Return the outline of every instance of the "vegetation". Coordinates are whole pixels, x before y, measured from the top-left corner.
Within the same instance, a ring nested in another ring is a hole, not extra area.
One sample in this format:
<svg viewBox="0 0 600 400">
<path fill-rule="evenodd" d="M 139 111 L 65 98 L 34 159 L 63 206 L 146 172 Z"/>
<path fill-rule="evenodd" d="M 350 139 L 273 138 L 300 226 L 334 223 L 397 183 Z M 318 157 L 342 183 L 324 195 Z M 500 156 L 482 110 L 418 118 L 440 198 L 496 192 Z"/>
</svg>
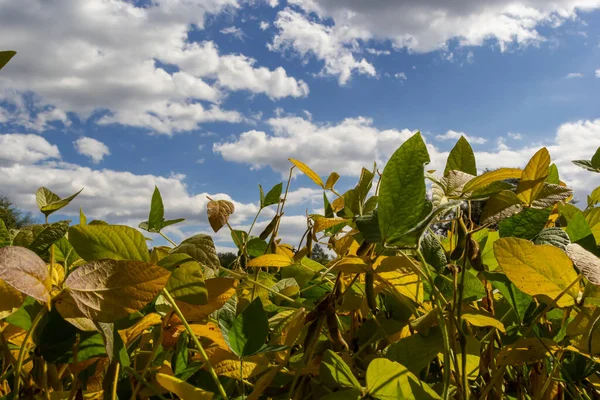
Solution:
<svg viewBox="0 0 600 400">
<path fill-rule="evenodd" d="M 597 327 L 600 316 L 600 260 L 597 256 L 600 239 L 600 187 L 591 193 L 584 211 L 569 203 L 573 192 L 561 181 L 545 147 L 536 153 L 524 169 L 500 169 L 477 175 L 474 155 L 468 142 L 462 137 L 451 152 L 443 176 L 424 169 L 430 158 L 420 134 L 414 135 L 395 152 L 381 174 L 363 169 L 356 187 L 339 195 L 334 186 L 339 176 L 333 172 L 325 182 L 304 163 L 289 160 L 324 190 L 324 215 L 310 215 L 300 246 L 284 244 L 277 236 L 291 182 L 276 185 L 266 195 L 260 187 L 260 213 L 268 207 L 276 207 L 276 215 L 262 232 L 236 230 L 227 220 L 235 211 L 232 202 L 209 200 L 207 214 L 212 230 L 229 229 L 239 252 L 224 262 L 217 254 L 212 238 L 202 233 L 175 244 L 161 230 L 183 219 L 164 220 L 165 210 L 158 187 L 152 196 L 148 220 L 140 223 L 140 228 L 170 243 L 148 249 L 145 237 L 135 228 L 87 220 L 82 211 L 77 224 L 66 221 L 49 222 L 47 218 L 76 199 L 77 193 L 64 199 L 42 187 L 35 196 L 47 223 L 22 228 L 13 236 L 0 224 L 0 317 L 2 321 L 2 381 L 0 393 L 9 398 L 153 398 L 346 399 L 593 398 L 599 394 Z M 588 169 L 600 170 L 600 149 L 589 162 L 577 161 Z M 430 227 L 449 219 L 450 228 L 441 236 Z M 475 222 L 470 211 L 483 204 L 483 209 Z M 327 246 L 336 256 L 330 260 L 319 246 Z M 427 195 L 426 179 L 432 181 L 432 197 Z"/>
<path fill-rule="evenodd" d="M 10 231 L 0 222 L 0 395 L 8 399 L 245 399 L 521 399 L 598 398 L 600 386 L 597 363 L 600 313 L 600 187 L 592 191 L 583 210 L 570 203 L 572 195 L 544 147 L 521 169 L 504 168 L 477 175 L 475 157 L 467 140 L 461 138 L 450 153 L 443 175 L 424 170 L 430 156 L 418 132 L 395 152 L 382 172 L 363 169 L 357 186 L 340 195 L 334 187 L 340 175 L 332 173 L 325 182 L 305 164 L 294 159 L 285 191 L 281 182 L 265 194 L 259 185 L 260 206 L 255 221 L 266 207 L 276 207 L 275 217 L 262 232 L 236 230 L 227 220 L 235 211 L 232 202 L 210 199 L 206 210 L 212 230 L 229 229 L 239 253 L 223 262 L 209 235 L 196 235 L 175 244 L 161 230 L 183 219 L 166 220 L 163 202 L 157 187 L 152 197 L 148 219 L 138 227 L 169 244 L 148 249 L 146 237 L 135 228 L 88 220 L 81 210 L 78 222 L 48 220 L 51 215 L 74 201 L 79 193 L 63 198 L 42 186 L 35 197 L 46 222 Z M 297 167 L 324 190 L 324 215 L 310 215 L 300 244 L 294 247 L 277 237 L 293 173 Z M 600 173 L 600 148 L 591 159 L 574 162 L 592 173 Z M 318 244 L 326 247 L 336 255 L 329 261 Z M 431 229 L 441 223 L 449 224 L 441 234 Z M 427 193 L 427 180 L 431 181 L 431 197 Z"/>
<path fill-rule="evenodd" d="M 31 213 L 24 213 L 20 210 L 18 208 L 14 207 L 12 202 L 5 196 L 0 195 L 0 220 L 9 231 L 13 229 L 20 229 L 28 225 L 31 225 L 35 223 L 35 219 Z"/>
</svg>

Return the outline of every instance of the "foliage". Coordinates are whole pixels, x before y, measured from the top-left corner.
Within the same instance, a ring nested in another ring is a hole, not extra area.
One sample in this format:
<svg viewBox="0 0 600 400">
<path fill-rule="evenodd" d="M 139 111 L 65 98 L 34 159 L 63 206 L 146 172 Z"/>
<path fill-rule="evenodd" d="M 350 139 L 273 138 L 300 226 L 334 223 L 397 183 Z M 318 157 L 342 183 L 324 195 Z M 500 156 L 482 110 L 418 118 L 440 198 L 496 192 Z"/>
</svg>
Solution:
<svg viewBox="0 0 600 400">
<path fill-rule="evenodd" d="M 425 169 L 430 157 L 418 132 L 395 152 L 383 171 L 362 169 L 357 186 L 339 194 L 334 187 L 340 175 L 334 172 L 325 180 L 300 161 L 294 159 L 285 191 L 281 182 L 266 193 L 259 187 L 260 210 L 248 231 L 237 230 L 228 222 L 235 209 L 232 202 L 208 199 L 207 214 L 213 230 L 229 229 L 238 253 L 217 254 L 212 238 L 201 233 L 174 244 L 161 229 L 180 220 L 164 220 L 165 208 L 157 187 L 150 202 L 149 218 L 139 226 L 169 243 L 148 248 L 146 238 L 134 228 L 87 220 L 81 210 L 79 222 L 59 221 L 22 228 L 12 235 L 0 225 L 0 304 L 2 359 L 0 394 L 12 398 L 153 398 L 345 399 L 598 398 L 600 391 L 598 371 L 600 304 L 600 188 L 591 191 L 584 210 L 572 205 L 572 192 L 560 179 L 546 149 L 541 149 L 522 170 L 504 168 L 479 174 L 472 148 L 464 137 L 450 153 L 443 175 Z M 296 167 L 324 190 L 324 214 L 309 216 L 300 246 L 283 243 L 278 234 L 293 173 Z M 39 210 L 47 216 L 74 200 L 75 195 L 62 199 L 43 187 L 38 192 Z M 268 206 L 275 210 L 275 216 L 261 232 L 254 232 L 254 223 Z M 588 161 L 575 164 L 598 173 L 598 152 Z M 442 235 L 433 229 L 446 222 Z M 325 246 L 335 257 L 326 257 Z"/>
<path fill-rule="evenodd" d="M 5 196 L 0 195 L 0 219 L 8 230 L 16 229 L 20 229 L 28 225 L 31 225 L 35 223 L 35 217 L 30 213 L 24 213 L 20 210 L 18 208 L 14 207 L 12 202 Z"/>
</svg>

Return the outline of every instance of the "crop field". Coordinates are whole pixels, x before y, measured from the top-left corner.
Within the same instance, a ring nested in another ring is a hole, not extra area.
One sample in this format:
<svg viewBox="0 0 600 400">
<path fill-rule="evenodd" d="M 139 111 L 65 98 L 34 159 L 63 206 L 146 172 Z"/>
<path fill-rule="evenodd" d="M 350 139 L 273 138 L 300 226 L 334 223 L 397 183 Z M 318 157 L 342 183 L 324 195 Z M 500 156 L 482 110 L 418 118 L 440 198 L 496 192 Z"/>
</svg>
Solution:
<svg viewBox="0 0 600 400">
<path fill-rule="evenodd" d="M 42 186 L 35 196 L 46 223 L 9 231 L 0 220 L 0 325 L 2 345 L 0 360 L 0 394 L 8 399 L 370 399 L 555 399 L 597 399 L 600 380 L 598 376 L 600 281 L 600 187 L 592 191 L 585 202 L 572 203 L 573 194 L 544 147 L 521 169 L 502 168 L 478 174 L 474 153 L 466 139 L 461 138 L 450 153 L 444 171 L 428 171 L 429 154 L 419 132 L 399 147 L 382 170 L 363 169 L 356 187 L 343 193 L 336 192 L 337 172 L 324 180 L 301 161 L 291 159 L 290 180 L 267 191 L 259 190 L 260 212 L 270 207 L 276 214 L 265 230 L 242 231 L 228 223 L 235 206 L 226 200 L 210 200 L 206 211 L 213 231 L 229 230 L 238 250 L 235 261 L 221 266 L 211 235 L 198 234 L 175 244 L 162 230 L 183 220 L 165 220 L 170 213 L 157 187 L 149 203 L 149 217 L 136 228 L 87 219 L 82 209 L 78 221 L 50 221 L 54 212 L 77 203 L 77 193 L 63 198 Z M 302 243 L 283 243 L 278 235 L 293 172 L 300 170 L 323 190 L 323 215 L 307 215 Z M 325 266 L 311 259 L 312 247 L 318 243 L 336 254 Z M 573 161 L 591 174 L 600 173 L 600 149 L 590 160 Z M 149 238 L 169 245 L 153 245 Z"/>
</svg>

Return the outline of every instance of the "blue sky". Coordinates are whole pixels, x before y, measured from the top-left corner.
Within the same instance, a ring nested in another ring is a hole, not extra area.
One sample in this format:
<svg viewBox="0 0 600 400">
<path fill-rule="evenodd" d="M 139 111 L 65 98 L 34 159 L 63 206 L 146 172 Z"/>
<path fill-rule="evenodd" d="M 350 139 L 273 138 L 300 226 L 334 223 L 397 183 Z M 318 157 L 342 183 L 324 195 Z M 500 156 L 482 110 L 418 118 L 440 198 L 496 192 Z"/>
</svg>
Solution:
<svg viewBox="0 0 600 400">
<path fill-rule="evenodd" d="M 0 2 L 0 48 L 17 50 L 18 54 L 0 74 L 0 191 L 24 209 L 35 211 L 34 191 L 43 184 L 63 196 L 86 187 L 74 205 L 56 218 L 72 218 L 79 204 L 93 218 L 134 225 L 144 219 L 155 183 L 163 193 L 168 218 L 184 216 L 188 222 L 169 232 L 177 239 L 209 229 L 204 211 L 207 196 L 235 200 L 234 226 L 247 227 L 257 209 L 257 183 L 267 187 L 283 180 L 291 157 L 302 160 L 326 177 L 331 170 L 341 173 L 340 190 L 351 186 L 362 168 L 384 163 L 394 150 L 417 129 L 423 132 L 432 156 L 432 168 L 442 168 L 447 152 L 462 133 L 470 138 L 481 167 L 523 166 L 539 146 L 547 146 L 563 175 L 580 197 L 600 182 L 569 164 L 572 159 L 589 158 L 600 143 L 600 0 L 454 1 L 382 1 L 368 6 L 352 0 L 180 0 L 128 1 L 24 0 Z M 303 226 L 305 210 L 318 211 L 322 194 L 304 175 L 293 181 L 286 239 L 295 240 Z M 220 249 L 231 247 L 225 232 L 216 236 Z M 267 211 L 262 225 L 273 212 Z"/>
</svg>

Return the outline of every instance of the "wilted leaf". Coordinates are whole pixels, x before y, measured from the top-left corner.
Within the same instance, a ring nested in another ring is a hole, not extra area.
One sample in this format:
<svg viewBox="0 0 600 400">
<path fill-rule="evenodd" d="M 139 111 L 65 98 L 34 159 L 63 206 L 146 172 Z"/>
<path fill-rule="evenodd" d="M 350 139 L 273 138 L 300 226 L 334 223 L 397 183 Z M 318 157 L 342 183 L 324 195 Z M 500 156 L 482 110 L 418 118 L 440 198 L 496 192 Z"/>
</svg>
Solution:
<svg viewBox="0 0 600 400">
<path fill-rule="evenodd" d="M 313 233 L 317 233 L 336 226 L 342 224 L 346 224 L 347 220 L 343 218 L 327 218 L 320 216 L 314 215 L 310 217 L 314 220 Z"/>
<path fill-rule="evenodd" d="M 161 323 L 162 318 L 159 314 L 155 313 L 149 313 L 139 320 L 132 326 L 128 328 L 118 331 L 122 339 L 126 346 L 130 345 L 134 341 L 145 331 L 152 327 Z"/>
<path fill-rule="evenodd" d="M 577 278 L 577 274 L 570 259 L 562 250 L 550 245 L 541 245 L 537 246 L 527 240 L 512 238 L 501 238 L 494 243 L 494 252 L 502 270 L 515 285 L 524 292 L 533 296 L 543 296 L 553 300 Z M 567 293 L 568 295 L 562 296 L 557 303 L 561 307 L 573 305 L 578 293 L 578 287 L 572 287 Z"/>
<path fill-rule="evenodd" d="M 201 321 L 209 315 L 223 306 L 235 293 L 238 282 L 235 280 L 228 278 L 213 278 L 205 280 L 205 284 L 208 294 L 207 304 L 201 306 L 188 304 L 184 302 L 177 301 L 178 306 L 180 307 L 182 312 L 188 321 Z"/>
<path fill-rule="evenodd" d="M 340 176 L 338 173 L 334 172 L 332 172 L 328 178 L 325 184 L 325 187 L 323 187 L 327 190 L 332 190 L 335 184 L 338 180 L 339 180 Z"/>
<path fill-rule="evenodd" d="M 247 267 L 277 267 L 279 268 L 284 267 L 288 267 L 294 263 L 292 259 L 286 255 L 282 254 L 266 254 L 253 259 L 247 264 Z"/>
<path fill-rule="evenodd" d="M 576 268 L 594 285 L 600 286 L 600 258 L 586 250 L 578 244 L 569 244 L 566 249 L 566 253 L 573 262 Z"/>
<path fill-rule="evenodd" d="M 124 260 L 140 261 L 149 262 L 149 253 L 144 236 L 137 230 L 126 226 L 116 225 L 89 225 L 83 226 L 71 226 L 69 230 L 69 241 L 80 257 L 87 261 L 91 261 L 103 259 Z"/>
<path fill-rule="evenodd" d="M 544 208 L 551 207 L 560 202 L 566 201 L 573 196 L 573 190 L 569 188 L 560 185 L 544 184 L 536 199 L 532 203 L 532 207 L 537 208 Z"/>
<path fill-rule="evenodd" d="M 496 361 L 499 366 L 510 365 L 517 365 L 534 362 L 543 359 L 550 354 L 548 350 L 553 351 L 557 350 L 558 347 L 556 343 L 550 339 L 544 338 L 519 338 L 515 343 L 504 346 L 496 357 Z"/>
<path fill-rule="evenodd" d="M 51 279 L 46 263 L 40 257 L 30 250 L 22 247 L 10 246 L 0 249 L 0 279 L 4 280 L 6 283 L 19 291 L 28 295 L 42 302 L 46 302 L 50 301 Z"/>
<path fill-rule="evenodd" d="M 228 221 L 229 216 L 234 213 L 235 207 L 233 203 L 229 201 L 225 200 L 210 200 L 207 204 L 207 213 L 210 224 L 214 232 L 218 232 Z"/>
<path fill-rule="evenodd" d="M 533 240 L 536 245 L 547 244 L 552 245 L 559 248 L 564 251 L 571 242 L 567 233 L 563 229 L 556 227 L 548 228 L 542 230 Z"/>
<path fill-rule="evenodd" d="M 84 316 L 98 322 L 113 322 L 132 313 L 141 309 L 158 295 L 167 282 L 170 274 L 166 269 L 142 262 L 114 260 L 101 260 L 91 262 L 79 267 L 70 274 L 65 282 L 66 290 L 60 295 L 60 299 L 56 303 L 56 307 L 64 318 L 73 317 L 78 317 L 78 315 L 72 315 L 72 305 L 76 306 Z"/>
<path fill-rule="evenodd" d="M 213 240 L 210 236 L 203 234 L 199 234 L 184 240 L 180 245 L 171 250 L 171 253 L 181 253 L 188 254 L 201 264 L 210 268 L 217 269 L 221 266 Z"/>
<path fill-rule="evenodd" d="M 378 214 L 381 237 L 384 243 L 392 243 L 420 222 L 430 213 L 432 206 L 426 197 L 426 189 L 424 177 L 424 167 L 430 160 L 426 146 L 419 132 L 418 133 L 405 142 L 392 156 L 386 165 L 382 175 L 379 194 Z"/>
</svg>

